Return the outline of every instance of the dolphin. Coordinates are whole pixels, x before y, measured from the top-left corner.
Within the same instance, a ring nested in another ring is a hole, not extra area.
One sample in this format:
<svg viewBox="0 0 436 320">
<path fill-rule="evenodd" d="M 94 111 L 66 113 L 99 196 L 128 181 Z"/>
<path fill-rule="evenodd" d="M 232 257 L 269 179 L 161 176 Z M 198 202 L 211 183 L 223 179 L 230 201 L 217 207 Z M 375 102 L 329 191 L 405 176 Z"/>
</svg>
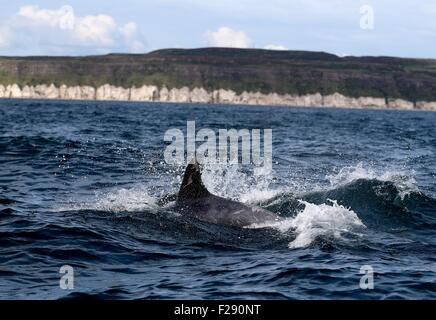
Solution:
<svg viewBox="0 0 436 320">
<path fill-rule="evenodd" d="M 245 227 L 254 224 L 269 222 L 274 222 L 282 220 L 282 218 L 271 212 L 256 206 L 250 206 L 228 199 L 211 194 L 204 185 L 201 178 L 201 172 L 200 167 L 195 158 L 186 168 L 181 186 L 176 199 L 176 210 L 181 214 L 194 217 L 200 220 L 215 224 L 238 227 Z"/>
</svg>

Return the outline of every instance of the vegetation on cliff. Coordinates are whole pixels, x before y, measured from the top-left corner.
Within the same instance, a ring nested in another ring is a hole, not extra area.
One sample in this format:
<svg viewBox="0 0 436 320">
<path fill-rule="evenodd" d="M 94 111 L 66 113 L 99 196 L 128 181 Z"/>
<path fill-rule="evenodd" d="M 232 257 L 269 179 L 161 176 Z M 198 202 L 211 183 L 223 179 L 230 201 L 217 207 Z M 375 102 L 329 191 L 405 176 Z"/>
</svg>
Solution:
<svg viewBox="0 0 436 320">
<path fill-rule="evenodd" d="M 201 87 L 209 91 L 220 89 L 230 89 L 238 93 L 245 91 L 269 93 L 306 95 L 319 92 L 323 95 L 338 93 L 351 97 L 368 96 L 386 98 L 399 98 L 414 102 L 419 101 L 436 101 L 436 60 L 387 57 L 339 57 L 332 54 L 320 52 L 290 51 L 276 51 L 253 49 L 205 48 L 201 49 L 167 49 L 139 55 L 123 54 L 113 54 L 102 56 L 72 57 L 0 57 L 0 84 L 6 85 L 15 83 L 21 86 L 53 83 L 57 86 L 64 84 L 68 86 L 83 85 L 98 87 L 106 83 L 127 88 L 135 86 L 152 85 L 170 88 L 193 87 Z"/>
</svg>

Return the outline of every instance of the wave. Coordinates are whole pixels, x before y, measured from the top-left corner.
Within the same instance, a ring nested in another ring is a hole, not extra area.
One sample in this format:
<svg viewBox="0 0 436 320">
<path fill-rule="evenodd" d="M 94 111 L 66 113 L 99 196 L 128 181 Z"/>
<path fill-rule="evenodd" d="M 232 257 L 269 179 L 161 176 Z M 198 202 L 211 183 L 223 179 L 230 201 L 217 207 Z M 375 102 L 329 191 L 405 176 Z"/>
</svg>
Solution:
<svg viewBox="0 0 436 320">
<path fill-rule="evenodd" d="M 318 205 L 300 200 L 299 202 L 304 205 L 304 209 L 298 212 L 296 216 L 279 222 L 256 224 L 249 226 L 249 228 L 264 228 L 268 227 L 276 229 L 283 233 L 291 231 L 295 232 L 296 239 L 289 243 L 289 248 L 300 248 L 308 246 L 319 237 L 328 237 L 341 238 L 343 233 L 349 233 L 357 227 L 365 227 L 365 226 L 354 211 L 339 204 L 333 200 L 329 200 L 329 204 L 322 204 Z"/>
<path fill-rule="evenodd" d="M 350 236 L 359 237 L 369 229 L 376 229 L 389 232 L 411 228 L 436 227 L 434 212 L 436 200 L 421 194 L 412 176 L 393 171 L 378 174 L 375 170 L 365 169 L 362 164 L 341 169 L 337 174 L 328 176 L 329 186 L 324 188 L 314 187 L 308 192 L 289 192 L 283 187 L 273 189 L 274 181 L 272 175 L 257 175 L 236 165 L 224 166 L 210 166 L 206 164 L 203 171 L 203 179 L 205 184 L 212 193 L 238 201 L 261 206 L 284 217 L 284 221 L 265 224 L 252 225 L 244 230 L 255 229 L 270 229 L 281 234 L 277 242 L 287 241 L 288 247 L 293 249 L 309 246 L 319 240 L 326 244 L 331 239 L 337 242 L 345 237 L 348 241 Z M 163 196 L 152 194 L 156 187 L 143 184 L 128 188 L 124 187 L 96 191 L 94 199 L 68 205 L 59 211 L 93 211 L 126 214 L 134 213 L 145 214 L 148 226 L 157 225 L 165 225 L 165 233 L 183 237 L 183 229 L 190 230 L 188 238 L 194 234 L 201 235 L 206 239 L 222 241 L 224 232 L 228 243 L 240 238 L 240 232 L 233 230 L 224 231 L 224 227 L 217 227 L 176 214 L 169 209 L 175 198 L 175 189 Z M 254 234 L 244 234 L 249 244 L 260 241 Z M 174 186 L 179 184 L 179 176 L 173 174 Z M 262 236 L 264 242 L 265 236 L 276 237 L 273 233 L 267 233 Z M 170 218 L 165 215 L 170 212 Z"/>
<path fill-rule="evenodd" d="M 412 193 L 420 192 L 415 179 L 413 176 L 413 171 L 397 170 L 390 170 L 382 172 L 370 167 L 366 166 L 361 162 L 356 165 L 342 168 L 336 173 L 327 175 L 326 178 L 330 184 L 330 188 L 337 188 L 351 183 L 358 180 L 374 180 L 393 183 L 397 189 L 399 197 L 403 200 L 404 198 Z"/>
<path fill-rule="evenodd" d="M 318 239 L 326 239 L 332 237 L 340 240 L 344 234 L 358 236 L 364 235 L 360 231 L 370 228 L 393 233 L 410 229 L 418 229 L 423 232 L 436 228 L 436 200 L 422 193 L 419 189 L 412 172 L 394 170 L 390 171 L 380 172 L 371 168 L 366 168 L 360 163 L 355 166 L 342 168 L 338 173 L 325 176 L 329 183 L 326 187 L 315 186 L 311 191 L 301 192 L 283 192 L 262 203 L 265 208 L 286 217 L 284 221 L 268 224 L 251 226 L 255 228 L 270 227 L 285 233 L 294 232 L 296 237 L 289 245 L 290 248 L 299 248 L 311 245 Z"/>
<path fill-rule="evenodd" d="M 147 186 L 141 185 L 129 188 L 120 188 L 108 190 L 96 190 L 94 199 L 87 201 L 76 203 L 78 202 L 73 202 L 65 206 L 55 209 L 58 211 L 91 210 L 116 213 L 119 212 L 143 212 L 148 211 L 155 212 L 160 208 L 157 202 L 157 198 L 149 194 Z"/>
</svg>

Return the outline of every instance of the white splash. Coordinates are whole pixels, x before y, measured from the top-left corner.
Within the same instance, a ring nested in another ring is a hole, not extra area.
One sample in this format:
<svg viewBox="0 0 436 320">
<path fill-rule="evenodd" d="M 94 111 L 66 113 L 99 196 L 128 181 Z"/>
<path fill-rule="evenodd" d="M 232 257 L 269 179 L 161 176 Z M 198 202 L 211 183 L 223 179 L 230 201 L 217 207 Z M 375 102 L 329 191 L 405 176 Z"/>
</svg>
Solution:
<svg viewBox="0 0 436 320">
<path fill-rule="evenodd" d="M 338 204 L 335 200 L 329 200 L 330 204 L 322 204 L 318 205 L 299 200 L 301 204 L 305 204 L 305 208 L 292 218 L 288 218 L 282 221 L 270 223 L 258 224 L 253 224 L 248 228 L 265 228 L 267 227 L 274 228 L 284 233 L 290 231 L 296 232 L 296 238 L 289 244 L 289 248 L 299 248 L 309 246 L 317 237 L 324 236 L 332 236 L 340 239 L 342 234 L 352 232 L 355 227 L 365 227 L 354 211 Z"/>
<path fill-rule="evenodd" d="M 397 170 L 381 172 L 370 167 L 366 167 L 361 163 L 356 164 L 358 165 L 341 168 L 337 174 L 327 175 L 326 177 L 330 184 L 331 189 L 350 183 L 359 179 L 374 180 L 388 182 L 392 182 L 398 190 L 401 199 L 413 192 L 420 192 L 413 174 L 413 171 L 406 172 L 406 171 Z"/>
<path fill-rule="evenodd" d="M 156 200 L 153 196 L 149 195 L 145 186 L 134 186 L 136 187 L 128 188 L 112 189 L 108 191 L 96 191 L 95 198 L 90 201 L 79 203 L 74 203 L 63 209 L 64 211 L 73 210 L 91 210 L 111 212 L 131 212 L 156 211 L 158 207 Z"/>
<path fill-rule="evenodd" d="M 272 190 L 270 187 L 273 180 L 273 173 L 269 173 L 267 174 L 260 171 L 250 172 L 242 172 L 240 165 L 227 165 L 205 164 L 203 168 L 202 175 L 203 182 L 210 192 L 216 195 L 246 203 L 256 203 L 270 199 L 280 193 L 279 189 Z"/>
</svg>

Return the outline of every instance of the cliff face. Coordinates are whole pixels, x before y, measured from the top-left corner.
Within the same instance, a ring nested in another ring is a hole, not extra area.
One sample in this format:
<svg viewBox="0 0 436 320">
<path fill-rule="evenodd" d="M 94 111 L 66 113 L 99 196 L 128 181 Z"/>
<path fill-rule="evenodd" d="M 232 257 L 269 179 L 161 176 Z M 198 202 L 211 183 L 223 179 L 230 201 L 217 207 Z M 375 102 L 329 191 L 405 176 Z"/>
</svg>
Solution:
<svg viewBox="0 0 436 320">
<path fill-rule="evenodd" d="M 281 95 L 276 93 L 266 94 L 259 92 L 243 92 L 239 94 L 232 90 L 219 89 L 209 92 L 203 88 L 195 88 L 191 90 L 187 87 L 169 89 L 165 87 L 149 86 L 126 88 L 113 86 L 108 84 L 101 86 L 96 89 L 90 86 L 78 86 L 68 87 L 64 85 L 57 87 L 53 84 L 49 85 L 25 86 L 21 89 L 17 84 L 5 86 L 0 85 L 0 98 L 18 98 L 51 99 L 92 100 L 141 101 L 169 102 L 178 103 L 209 103 L 232 104 L 268 105 L 289 106 L 317 106 L 350 108 L 373 107 L 378 108 L 436 110 L 436 102 L 427 102 L 423 101 L 415 103 L 400 99 L 389 99 L 370 97 L 361 97 L 357 98 L 347 97 L 338 93 L 323 96 L 319 93 L 303 95 Z"/>
<path fill-rule="evenodd" d="M 320 106 L 327 105 L 346 107 L 365 106 L 433 109 L 436 101 L 436 60 L 381 57 L 349 57 L 341 58 L 327 53 L 292 51 L 275 51 L 248 49 L 207 48 L 188 50 L 168 49 L 141 55 L 125 55 L 117 54 L 102 56 L 80 57 L 0 57 L 0 97 L 121 100 L 144 101 L 235 103 Z"/>
</svg>

